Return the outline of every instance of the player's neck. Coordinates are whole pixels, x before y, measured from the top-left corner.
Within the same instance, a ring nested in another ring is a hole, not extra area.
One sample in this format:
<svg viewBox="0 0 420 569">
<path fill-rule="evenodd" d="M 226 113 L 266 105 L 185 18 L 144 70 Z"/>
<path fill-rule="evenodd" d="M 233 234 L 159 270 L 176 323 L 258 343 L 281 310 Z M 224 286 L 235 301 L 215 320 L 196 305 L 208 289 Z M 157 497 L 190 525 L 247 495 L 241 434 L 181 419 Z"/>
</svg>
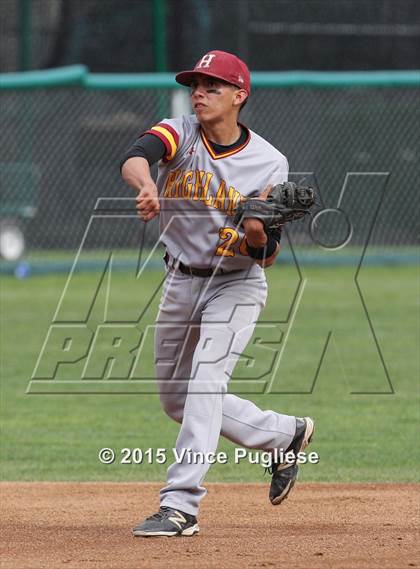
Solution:
<svg viewBox="0 0 420 569">
<path fill-rule="evenodd" d="M 241 129 L 236 120 L 230 122 L 226 121 L 214 123 L 205 123 L 201 122 L 201 127 L 207 139 L 214 143 L 226 146 L 233 144 L 237 141 L 241 133 Z"/>
</svg>

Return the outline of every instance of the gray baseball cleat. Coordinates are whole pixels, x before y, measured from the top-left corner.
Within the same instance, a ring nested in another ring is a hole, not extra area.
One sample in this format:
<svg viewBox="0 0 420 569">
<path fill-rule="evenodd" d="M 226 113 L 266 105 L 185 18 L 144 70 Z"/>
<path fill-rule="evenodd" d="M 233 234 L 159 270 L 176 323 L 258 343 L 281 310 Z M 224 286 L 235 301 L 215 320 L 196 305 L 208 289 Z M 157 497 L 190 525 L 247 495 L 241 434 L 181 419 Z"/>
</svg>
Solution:
<svg viewBox="0 0 420 569">
<path fill-rule="evenodd" d="M 137 526 L 133 529 L 134 536 L 141 537 L 157 537 L 164 536 L 168 537 L 177 536 L 192 536 L 200 531 L 197 522 L 197 518 L 194 516 L 169 507 L 162 506 L 157 513 L 149 517 L 142 523 Z"/>
<path fill-rule="evenodd" d="M 269 471 L 272 475 L 272 479 L 270 487 L 269 496 L 270 501 L 273 505 L 277 505 L 287 498 L 296 481 L 299 467 L 297 463 L 298 453 L 303 451 L 311 441 L 315 427 L 313 419 L 308 417 L 302 418 L 296 417 L 296 433 L 290 445 L 284 454 L 293 453 L 295 459 L 281 462 L 272 462 Z"/>
</svg>

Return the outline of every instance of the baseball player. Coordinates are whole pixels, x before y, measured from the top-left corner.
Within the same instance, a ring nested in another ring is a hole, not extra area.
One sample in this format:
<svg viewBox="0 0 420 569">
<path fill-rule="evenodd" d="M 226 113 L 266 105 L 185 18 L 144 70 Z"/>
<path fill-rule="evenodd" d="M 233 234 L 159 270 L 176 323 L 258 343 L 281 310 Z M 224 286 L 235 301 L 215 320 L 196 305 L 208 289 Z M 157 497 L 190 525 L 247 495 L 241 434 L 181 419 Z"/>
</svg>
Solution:
<svg viewBox="0 0 420 569">
<path fill-rule="evenodd" d="M 266 199 L 270 186 L 287 181 L 288 165 L 286 157 L 257 134 L 238 122 L 238 115 L 250 95 L 250 75 L 246 64 L 233 54 L 221 51 L 210 51 L 199 60 L 193 69 L 176 74 L 176 82 L 189 87 L 193 115 L 163 120 L 142 134 L 122 158 L 121 169 L 123 180 L 137 192 L 137 209 L 142 220 L 148 221 L 160 215 L 160 239 L 166 249 L 166 277 L 156 323 L 155 344 L 156 377 L 163 410 L 181 425 L 175 448 L 178 459 L 168 468 L 166 486 L 160 491 L 160 510 L 134 528 L 134 536 L 191 536 L 199 531 L 197 516 L 200 502 L 206 492 L 202 484 L 209 467 L 209 460 L 191 460 L 192 456 L 207 456 L 216 450 L 220 434 L 241 447 L 272 452 L 276 449 L 300 453 L 311 440 L 315 423 L 308 417 L 302 419 L 259 408 L 252 402 L 227 392 L 227 385 L 237 361 L 251 337 L 259 315 L 266 302 L 267 290 L 264 268 L 272 265 L 279 251 L 280 231 L 267 232 L 260 219 L 244 219 L 242 226 L 233 222 L 236 206 L 248 197 Z M 273 458 L 269 498 L 272 504 L 279 504 L 286 498 L 296 480 L 298 468 L 296 461 L 276 463 Z M 150 165 L 159 161 L 158 176 L 155 184 L 150 173 Z"/>
</svg>

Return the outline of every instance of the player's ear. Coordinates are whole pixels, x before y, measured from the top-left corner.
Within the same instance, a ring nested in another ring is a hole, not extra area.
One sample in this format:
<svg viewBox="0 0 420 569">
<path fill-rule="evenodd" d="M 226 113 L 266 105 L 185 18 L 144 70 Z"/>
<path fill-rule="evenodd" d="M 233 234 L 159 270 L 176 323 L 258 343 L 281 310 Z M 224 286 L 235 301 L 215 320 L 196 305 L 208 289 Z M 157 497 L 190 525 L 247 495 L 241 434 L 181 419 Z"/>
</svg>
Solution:
<svg viewBox="0 0 420 569">
<path fill-rule="evenodd" d="M 247 92 L 243 89 L 236 89 L 235 92 L 234 105 L 237 106 L 241 106 L 247 98 L 248 96 Z"/>
</svg>

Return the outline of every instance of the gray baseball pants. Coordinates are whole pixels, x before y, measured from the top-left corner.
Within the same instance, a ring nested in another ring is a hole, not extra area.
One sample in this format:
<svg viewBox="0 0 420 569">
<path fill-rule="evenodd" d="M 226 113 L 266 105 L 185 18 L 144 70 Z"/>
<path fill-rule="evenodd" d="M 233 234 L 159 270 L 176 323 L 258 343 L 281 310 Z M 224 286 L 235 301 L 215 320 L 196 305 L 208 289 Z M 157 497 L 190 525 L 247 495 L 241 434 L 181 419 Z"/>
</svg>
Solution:
<svg viewBox="0 0 420 569">
<path fill-rule="evenodd" d="M 164 411 L 182 425 L 175 445 L 179 457 L 184 449 L 202 453 L 216 452 L 220 434 L 239 446 L 267 451 L 277 448 L 287 449 L 297 429 L 295 417 L 260 409 L 252 402 L 227 392 L 227 385 L 238 358 L 251 338 L 257 320 L 266 300 L 267 288 L 264 272 L 256 264 L 251 269 L 207 278 L 189 276 L 173 269 L 168 269 L 156 324 L 155 343 L 156 378 Z M 207 492 L 202 484 L 210 464 L 191 463 L 186 455 L 183 461 L 171 463 L 167 473 L 167 486 L 162 489 L 160 495 L 161 506 L 168 506 L 193 515 L 197 514 L 200 501 Z"/>
</svg>

